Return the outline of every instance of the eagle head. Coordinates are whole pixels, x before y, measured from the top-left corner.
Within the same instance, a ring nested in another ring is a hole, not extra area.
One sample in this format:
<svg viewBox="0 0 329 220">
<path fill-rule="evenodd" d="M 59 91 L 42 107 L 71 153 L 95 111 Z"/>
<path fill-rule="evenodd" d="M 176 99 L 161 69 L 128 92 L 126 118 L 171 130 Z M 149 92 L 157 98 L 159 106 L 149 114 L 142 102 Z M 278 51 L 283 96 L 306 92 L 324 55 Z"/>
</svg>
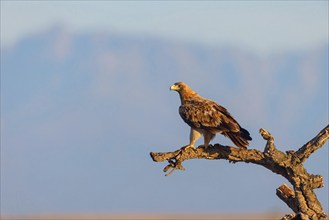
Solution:
<svg viewBox="0 0 329 220">
<path fill-rule="evenodd" d="M 171 90 L 175 91 L 180 92 L 186 88 L 188 86 L 184 83 L 182 82 L 178 82 L 174 84 L 170 87 L 170 91 Z"/>
<path fill-rule="evenodd" d="M 176 91 L 178 92 L 180 96 L 181 102 L 183 104 L 188 100 L 198 97 L 200 96 L 189 87 L 189 86 L 182 82 L 178 82 L 174 84 L 170 87 L 170 90 Z"/>
</svg>

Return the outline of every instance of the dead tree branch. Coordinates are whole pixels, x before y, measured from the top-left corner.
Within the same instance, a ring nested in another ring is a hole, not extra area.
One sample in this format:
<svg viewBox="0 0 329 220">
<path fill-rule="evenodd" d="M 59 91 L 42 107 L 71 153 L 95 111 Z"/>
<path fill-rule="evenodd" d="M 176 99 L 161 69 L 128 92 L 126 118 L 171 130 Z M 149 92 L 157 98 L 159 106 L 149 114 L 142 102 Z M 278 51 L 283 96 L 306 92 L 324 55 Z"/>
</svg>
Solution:
<svg viewBox="0 0 329 220">
<path fill-rule="evenodd" d="M 185 160 L 194 159 L 206 159 L 211 160 L 220 159 L 224 159 L 234 163 L 239 162 L 251 163 L 263 166 L 275 173 L 281 175 L 287 179 L 293 187 L 293 189 L 283 183 L 276 191 L 277 196 L 291 208 L 295 214 L 287 215 L 282 219 L 303 219 L 322 220 L 327 218 L 325 213 L 313 190 L 317 188 L 323 187 L 323 180 L 322 176 L 318 175 L 309 174 L 304 167 L 303 163 L 310 155 L 323 146 L 329 137 L 329 124 L 315 137 L 295 152 L 293 151 L 282 152 L 275 147 L 273 136 L 269 132 L 264 129 L 260 129 L 260 133 L 263 139 L 267 141 L 263 152 L 255 149 L 244 149 L 216 144 L 206 149 L 199 147 L 194 150 L 190 148 L 182 148 L 172 152 L 166 152 L 162 153 L 152 152 L 150 154 L 154 162 L 168 161 L 169 164 L 162 170 L 165 172 L 169 171 L 166 176 L 170 175 L 174 170 L 185 170 L 182 164 Z"/>
</svg>

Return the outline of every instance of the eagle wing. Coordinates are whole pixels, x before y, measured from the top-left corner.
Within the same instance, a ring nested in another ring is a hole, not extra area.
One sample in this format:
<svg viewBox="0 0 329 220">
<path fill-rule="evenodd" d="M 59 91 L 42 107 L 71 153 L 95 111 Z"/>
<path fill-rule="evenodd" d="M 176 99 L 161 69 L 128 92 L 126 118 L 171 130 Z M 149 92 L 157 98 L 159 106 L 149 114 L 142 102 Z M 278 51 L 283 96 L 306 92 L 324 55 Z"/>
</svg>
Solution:
<svg viewBox="0 0 329 220">
<path fill-rule="evenodd" d="M 220 133 L 233 132 L 240 132 L 240 125 L 236 121 L 225 108 L 219 105 L 213 101 L 208 99 L 196 98 L 198 99 L 193 99 L 186 102 L 179 107 L 179 113 L 183 120 L 192 127 L 195 128 L 204 129 L 210 131 L 211 133 L 215 133 L 220 132 Z"/>
</svg>

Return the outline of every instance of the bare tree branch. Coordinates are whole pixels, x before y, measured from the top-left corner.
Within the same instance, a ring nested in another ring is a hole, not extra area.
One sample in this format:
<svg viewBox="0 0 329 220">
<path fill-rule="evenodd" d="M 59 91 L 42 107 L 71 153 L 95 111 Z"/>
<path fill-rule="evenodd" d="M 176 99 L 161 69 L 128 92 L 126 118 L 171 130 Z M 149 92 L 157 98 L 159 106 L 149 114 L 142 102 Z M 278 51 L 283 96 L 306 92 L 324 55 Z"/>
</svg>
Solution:
<svg viewBox="0 0 329 220">
<path fill-rule="evenodd" d="M 277 187 L 276 193 L 279 198 L 283 201 L 296 213 L 298 213 L 299 210 L 297 206 L 296 207 L 295 198 L 295 193 L 288 185 L 284 184 L 282 184 L 278 189 Z"/>
<path fill-rule="evenodd" d="M 322 176 L 318 175 L 309 174 L 303 166 L 303 162 L 314 152 L 325 144 L 329 137 L 329 126 L 326 126 L 320 133 L 296 152 L 292 151 L 282 152 L 275 147 L 274 138 L 269 132 L 264 129 L 260 129 L 260 134 L 266 142 L 264 152 L 254 149 L 249 149 L 239 148 L 217 144 L 210 146 L 206 149 L 201 146 L 195 149 L 187 148 L 182 148 L 172 152 L 151 152 L 150 155 L 155 162 L 159 162 L 168 161 L 169 164 L 162 171 L 167 172 L 166 177 L 176 170 L 185 170 L 182 164 L 185 160 L 194 159 L 206 159 L 210 160 L 219 159 L 224 159 L 234 163 L 239 162 L 251 163 L 260 165 L 286 178 L 293 187 L 293 189 L 283 183 L 276 191 L 278 197 L 288 205 L 293 210 L 295 214 L 291 215 L 287 215 L 282 219 L 302 219 L 323 220 L 327 217 L 313 190 L 313 189 L 323 187 L 323 180 Z"/>
<path fill-rule="evenodd" d="M 295 163 L 302 163 L 314 152 L 323 146 L 328 139 L 329 137 L 329 125 L 322 130 L 321 130 L 319 134 L 307 143 L 301 147 L 298 151 L 295 152 L 294 157 Z"/>
</svg>

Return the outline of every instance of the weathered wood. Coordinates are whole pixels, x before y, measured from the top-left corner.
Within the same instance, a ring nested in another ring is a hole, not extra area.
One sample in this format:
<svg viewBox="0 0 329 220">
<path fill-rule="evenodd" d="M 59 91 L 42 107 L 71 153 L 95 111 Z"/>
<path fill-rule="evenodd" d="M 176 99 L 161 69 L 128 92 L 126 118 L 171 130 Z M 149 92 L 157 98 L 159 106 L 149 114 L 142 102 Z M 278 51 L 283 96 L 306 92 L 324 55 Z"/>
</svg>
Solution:
<svg viewBox="0 0 329 220">
<path fill-rule="evenodd" d="M 224 159 L 234 163 L 238 162 L 253 163 L 264 167 L 277 174 L 281 175 L 286 178 L 293 187 L 292 190 L 288 185 L 284 184 L 279 187 L 276 192 L 278 197 L 288 205 L 292 209 L 295 214 L 285 216 L 281 219 L 303 219 L 322 220 L 327 219 L 327 215 L 324 213 L 323 209 L 314 192 L 313 189 L 323 187 L 323 180 L 322 176 L 318 175 L 309 174 L 304 167 L 303 163 L 310 155 L 323 146 L 329 137 L 329 124 L 315 137 L 295 152 L 291 151 L 283 152 L 277 149 L 274 143 L 274 138 L 269 132 L 264 129 L 260 129 L 260 133 L 263 139 L 267 141 L 263 152 L 255 149 L 249 149 L 239 148 L 217 144 L 210 146 L 206 149 L 201 146 L 195 149 L 184 147 L 173 152 L 151 152 L 150 155 L 154 162 L 168 161 L 170 163 L 164 168 L 164 172 L 167 172 L 166 177 L 176 170 L 185 170 L 182 164 L 185 160 L 194 159 L 206 159 L 211 160 L 220 159 Z"/>
<path fill-rule="evenodd" d="M 294 161 L 296 164 L 301 163 L 303 163 L 311 154 L 317 150 L 322 147 L 327 140 L 329 135 L 329 125 L 328 125 L 315 137 L 307 143 L 300 148 L 299 150 L 294 153 Z"/>
<path fill-rule="evenodd" d="M 297 205 L 295 201 L 296 201 L 295 193 L 288 185 L 284 184 L 282 184 L 276 191 L 276 195 L 283 201 L 296 213 L 298 213 L 299 210 Z"/>
</svg>

